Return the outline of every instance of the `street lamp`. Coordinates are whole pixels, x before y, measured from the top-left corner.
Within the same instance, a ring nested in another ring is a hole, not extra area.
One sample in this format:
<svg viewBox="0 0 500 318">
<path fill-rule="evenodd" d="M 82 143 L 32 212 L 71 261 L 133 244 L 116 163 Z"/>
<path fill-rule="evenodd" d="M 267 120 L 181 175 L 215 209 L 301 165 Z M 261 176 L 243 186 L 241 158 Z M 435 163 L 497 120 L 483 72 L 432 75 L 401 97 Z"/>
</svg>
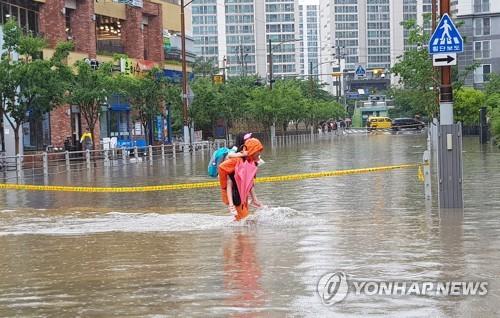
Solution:
<svg viewBox="0 0 500 318">
<path fill-rule="evenodd" d="M 185 143 L 191 143 L 191 141 L 188 123 L 189 123 L 188 114 L 187 77 L 186 45 L 185 24 L 185 14 L 184 10 L 187 5 L 191 4 L 193 0 L 192 0 L 185 4 L 183 0 L 181 0 L 181 42 L 182 76 L 182 91 L 183 113 L 183 120 L 184 124 L 183 131 L 183 139 Z"/>
<path fill-rule="evenodd" d="M 278 43 L 273 46 L 271 37 L 269 37 L 268 41 L 269 53 L 268 57 L 269 69 L 269 83 L 271 91 L 272 89 L 272 85 L 274 81 L 273 78 L 273 63 L 272 56 L 273 58 L 272 51 L 273 47 L 276 47 L 281 45 L 285 43 L 292 42 L 300 41 L 304 40 L 302 38 L 296 39 L 285 40 Z"/>
</svg>

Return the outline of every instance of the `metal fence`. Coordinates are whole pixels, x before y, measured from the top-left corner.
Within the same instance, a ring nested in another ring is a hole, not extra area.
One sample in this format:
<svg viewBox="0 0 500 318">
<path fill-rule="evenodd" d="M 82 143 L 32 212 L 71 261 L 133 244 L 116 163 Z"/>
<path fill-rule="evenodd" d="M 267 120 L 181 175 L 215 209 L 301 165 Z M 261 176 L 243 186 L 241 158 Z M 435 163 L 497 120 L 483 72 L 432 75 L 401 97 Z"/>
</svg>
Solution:
<svg viewBox="0 0 500 318">
<path fill-rule="evenodd" d="M 86 169 L 91 169 L 92 167 L 101 166 L 107 167 L 131 164 L 147 161 L 151 163 L 156 160 L 162 160 L 175 159 L 178 153 L 211 151 L 227 144 L 224 140 L 216 140 L 214 141 L 208 141 L 196 142 L 191 144 L 177 143 L 165 145 L 125 148 L 102 149 L 94 150 L 66 152 L 45 152 L 34 154 L 12 156 L 0 155 L 0 170 L 7 172 L 14 172 L 28 176 L 43 176 L 60 173 Z"/>
</svg>

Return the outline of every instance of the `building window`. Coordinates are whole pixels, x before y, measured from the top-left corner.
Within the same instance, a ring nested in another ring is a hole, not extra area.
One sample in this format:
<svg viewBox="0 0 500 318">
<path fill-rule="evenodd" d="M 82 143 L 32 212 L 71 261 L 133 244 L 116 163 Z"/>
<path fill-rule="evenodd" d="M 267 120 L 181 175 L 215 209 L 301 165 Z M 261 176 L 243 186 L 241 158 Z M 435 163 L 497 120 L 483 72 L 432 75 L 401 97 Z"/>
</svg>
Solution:
<svg viewBox="0 0 500 318">
<path fill-rule="evenodd" d="M 96 26 L 97 48 L 98 54 L 108 55 L 112 55 L 114 53 L 125 53 L 124 48 L 122 43 L 121 30 L 123 21 L 115 18 L 98 15 L 96 18 Z"/>
<path fill-rule="evenodd" d="M 490 18 L 479 18 L 475 20 L 474 33 L 477 36 L 490 35 Z"/>
<path fill-rule="evenodd" d="M 475 41 L 474 44 L 474 58 L 477 59 L 481 59 L 490 58 L 490 41 L 488 40 L 486 41 Z"/>
<path fill-rule="evenodd" d="M 489 79 L 491 72 L 491 64 L 484 64 L 479 67 L 475 69 L 474 74 L 474 83 L 479 84 L 490 81 L 489 80 Z"/>
<path fill-rule="evenodd" d="M 474 0 L 474 11 L 475 13 L 488 12 L 490 11 L 490 7 L 489 0 Z"/>
<path fill-rule="evenodd" d="M 4 0 L 0 0 L 0 24 L 4 24 L 9 18 L 13 18 L 17 21 L 19 26 L 25 31 L 29 31 L 34 33 L 38 33 L 38 17 L 39 5 L 35 2 L 31 1 L 11 0 L 12 1 Z"/>
</svg>

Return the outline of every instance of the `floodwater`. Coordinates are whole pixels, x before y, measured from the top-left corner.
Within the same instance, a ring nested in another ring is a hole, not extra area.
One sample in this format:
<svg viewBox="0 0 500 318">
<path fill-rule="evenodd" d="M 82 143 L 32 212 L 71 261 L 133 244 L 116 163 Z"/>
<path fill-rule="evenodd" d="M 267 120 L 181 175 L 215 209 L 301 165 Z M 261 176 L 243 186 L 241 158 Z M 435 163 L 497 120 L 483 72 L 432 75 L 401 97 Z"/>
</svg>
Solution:
<svg viewBox="0 0 500 318">
<path fill-rule="evenodd" d="M 268 207 L 255 212 L 245 223 L 235 224 L 220 201 L 219 189 L 206 189 L 151 193 L 101 194 L 0 191 L 0 316 L 39 317 L 285 317 L 364 317 L 369 316 L 418 317 L 499 317 L 500 294 L 500 153 L 492 147 L 480 147 L 476 138 L 471 138 L 464 141 L 465 207 L 463 213 L 455 211 L 441 212 L 425 203 L 422 183 L 418 181 L 416 168 L 376 173 L 257 185 L 257 194 Z M 426 144 L 425 135 L 355 135 L 323 139 L 312 143 L 298 143 L 265 150 L 263 157 L 266 162 L 259 170 L 260 176 L 323 171 L 419 162 Z M 26 180 L 27 183 L 38 183 L 107 186 L 144 185 L 186 182 L 207 181 L 206 170 L 209 153 L 178 155 L 176 160 L 158 161 L 151 165 L 145 163 L 95 169 L 90 172 L 52 175 L 48 180 Z M 488 294 L 484 296 L 349 295 L 343 301 L 332 306 L 324 306 L 316 291 L 318 281 L 324 273 L 342 271 L 352 279 L 382 281 L 488 281 Z"/>
</svg>

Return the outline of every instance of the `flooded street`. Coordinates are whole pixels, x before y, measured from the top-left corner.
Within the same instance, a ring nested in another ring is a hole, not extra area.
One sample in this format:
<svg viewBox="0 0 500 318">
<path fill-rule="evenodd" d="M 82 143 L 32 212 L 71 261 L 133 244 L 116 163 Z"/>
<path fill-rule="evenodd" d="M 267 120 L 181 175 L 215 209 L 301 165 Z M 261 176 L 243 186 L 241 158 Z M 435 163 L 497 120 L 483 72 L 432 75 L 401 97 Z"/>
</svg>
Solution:
<svg viewBox="0 0 500 318">
<path fill-rule="evenodd" d="M 256 212 L 243 224 L 235 224 L 220 199 L 220 191 L 216 188 L 161 192 L 118 194 L 6 191 L 0 192 L 0 317 L 108 317 L 113 316 L 178 317 L 364 317 L 368 315 L 402 317 L 499 317 L 500 294 L 500 151 L 489 147 L 481 149 L 477 138 L 465 138 L 464 143 L 464 182 L 465 212 L 441 212 L 425 204 L 422 182 L 418 181 L 416 168 L 279 183 L 257 184 L 256 192 L 267 207 Z M 352 135 L 341 138 L 325 138 L 314 143 L 295 143 L 273 149 L 267 145 L 263 154 L 266 164 L 259 169 L 259 177 L 421 162 L 426 143 L 425 135 Z M 206 173 L 210 153 L 177 155 L 177 159 L 96 169 L 79 173 L 52 175 L 47 182 L 54 185 L 127 186 L 210 181 Z M 325 307 L 316 291 L 318 281 L 324 273 L 342 271 L 357 280 L 416 281 L 488 281 L 488 294 L 484 296 L 422 296 L 348 295 L 341 303 Z M 44 184 L 43 178 L 25 182 Z M 434 182 L 433 193 L 436 197 L 437 186 Z"/>
</svg>

